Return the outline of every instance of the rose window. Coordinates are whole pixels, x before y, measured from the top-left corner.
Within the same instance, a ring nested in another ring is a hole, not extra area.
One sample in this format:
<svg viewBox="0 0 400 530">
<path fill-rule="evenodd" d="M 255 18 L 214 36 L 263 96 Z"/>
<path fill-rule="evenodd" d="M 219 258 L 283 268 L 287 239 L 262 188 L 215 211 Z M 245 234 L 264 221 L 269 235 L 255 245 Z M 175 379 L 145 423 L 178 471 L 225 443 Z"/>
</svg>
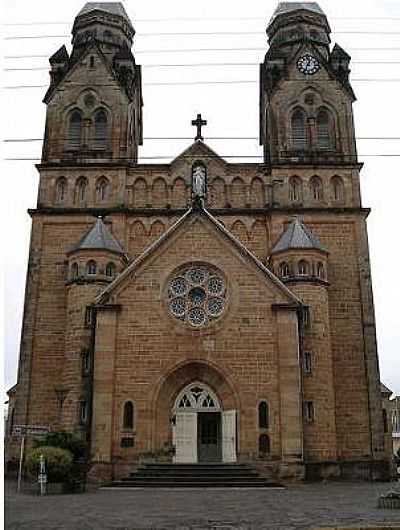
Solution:
<svg viewBox="0 0 400 530">
<path fill-rule="evenodd" d="M 168 304 L 170 313 L 176 318 L 187 323 L 196 328 L 206 325 L 220 316 L 224 311 L 226 299 L 226 288 L 225 281 L 222 274 L 205 266 L 200 265 L 188 267 L 169 281 L 168 290 Z"/>
</svg>

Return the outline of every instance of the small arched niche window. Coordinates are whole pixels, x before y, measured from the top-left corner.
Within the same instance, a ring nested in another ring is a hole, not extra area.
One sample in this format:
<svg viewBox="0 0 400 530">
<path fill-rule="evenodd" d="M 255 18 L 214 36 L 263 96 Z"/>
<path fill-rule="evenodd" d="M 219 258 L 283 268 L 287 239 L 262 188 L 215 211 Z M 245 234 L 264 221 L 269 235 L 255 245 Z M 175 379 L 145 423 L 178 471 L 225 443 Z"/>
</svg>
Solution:
<svg viewBox="0 0 400 530">
<path fill-rule="evenodd" d="M 299 276 L 307 276 L 309 273 L 309 266 L 307 261 L 303 260 L 300 260 L 298 264 L 298 272 Z"/>
<path fill-rule="evenodd" d="M 69 116 L 68 133 L 68 147 L 72 149 L 79 149 L 81 144 L 82 128 L 82 116 L 80 111 L 76 109 L 71 112 Z"/>
<path fill-rule="evenodd" d="M 128 401 L 124 403 L 123 410 L 123 429 L 132 430 L 134 427 L 134 407 L 132 401 Z"/>
<path fill-rule="evenodd" d="M 65 201 L 67 197 L 67 180 L 63 177 L 62 177 L 57 180 L 56 187 L 56 202 L 61 203 Z"/>
<path fill-rule="evenodd" d="M 306 117 L 304 111 L 300 109 L 296 109 L 293 113 L 291 117 L 291 139 L 292 149 L 297 150 L 303 150 L 307 148 L 307 140 Z"/>
<path fill-rule="evenodd" d="M 79 276 L 79 268 L 78 263 L 74 262 L 71 267 L 71 275 L 72 279 L 77 279 Z"/>
<path fill-rule="evenodd" d="M 317 142 L 317 147 L 320 149 L 334 149 L 334 142 L 333 138 L 334 134 L 333 120 L 329 112 L 325 109 L 321 109 L 318 113 L 316 122 Z"/>
<path fill-rule="evenodd" d="M 87 184 L 87 180 L 85 177 L 81 177 L 76 181 L 75 192 L 75 203 L 81 203 L 85 202 L 86 198 Z"/>
<path fill-rule="evenodd" d="M 325 272 L 324 265 L 322 262 L 318 262 L 316 266 L 316 276 L 321 279 L 324 279 L 325 277 Z"/>
<path fill-rule="evenodd" d="M 97 265 L 95 261 L 93 260 L 91 260 L 87 263 L 86 268 L 86 273 L 89 275 L 95 275 L 97 272 Z"/>
<path fill-rule="evenodd" d="M 102 108 L 95 113 L 94 122 L 94 143 L 96 148 L 103 149 L 107 148 L 108 140 L 108 122 L 106 113 Z"/>
<path fill-rule="evenodd" d="M 269 409 L 268 404 L 266 401 L 262 401 L 259 403 L 258 410 L 258 420 L 259 428 L 267 429 L 269 426 Z"/>
<path fill-rule="evenodd" d="M 279 266 L 279 275 L 283 278 L 285 278 L 289 276 L 290 275 L 290 271 L 289 266 L 287 262 L 282 262 Z"/>
<path fill-rule="evenodd" d="M 268 435 L 267 434 L 263 434 L 259 436 L 259 454 L 262 458 L 263 457 L 267 456 L 270 452 L 270 440 Z"/>
<path fill-rule="evenodd" d="M 115 276 L 115 272 L 116 268 L 114 263 L 112 262 L 108 262 L 110 263 L 107 263 L 105 271 L 106 272 L 106 276 L 112 278 Z"/>
<path fill-rule="evenodd" d="M 334 176 L 331 180 L 331 183 L 332 197 L 334 201 L 340 202 L 344 201 L 344 186 L 342 178 L 338 176 Z"/>
<path fill-rule="evenodd" d="M 293 202 L 298 202 L 302 200 L 302 182 L 300 178 L 298 177 L 292 177 L 289 182 L 289 200 Z"/>
<path fill-rule="evenodd" d="M 383 425 L 384 433 L 388 433 L 389 429 L 388 428 L 388 422 L 387 413 L 386 409 L 382 409 L 382 413 Z"/>
<path fill-rule="evenodd" d="M 311 178 L 310 183 L 310 189 L 313 200 L 318 201 L 322 200 L 323 198 L 323 192 L 322 183 L 320 178 L 316 176 L 315 176 Z"/>
<path fill-rule="evenodd" d="M 109 191 L 109 182 L 105 177 L 101 177 L 97 182 L 96 189 L 96 196 L 97 202 L 104 202 L 108 199 Z"/>
</svg>

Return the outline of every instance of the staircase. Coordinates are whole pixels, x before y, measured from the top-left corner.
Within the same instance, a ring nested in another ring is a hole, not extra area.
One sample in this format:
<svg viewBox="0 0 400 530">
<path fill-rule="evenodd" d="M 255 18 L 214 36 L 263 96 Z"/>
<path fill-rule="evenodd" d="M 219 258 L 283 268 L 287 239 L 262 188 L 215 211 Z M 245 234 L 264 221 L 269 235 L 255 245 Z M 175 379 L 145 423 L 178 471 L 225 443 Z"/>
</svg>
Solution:
<svg viewBox="0 0 400 530">
<path fill-rule="evenodd" d="M 260 477 L 259 473 L 248 464 L 199 463 L 197 464 L 183 464 L 156 463 L 152 464 L 144 464 L 139 467 L 137 471 L 122 479 L 114 481 L 106 486 L 115 488 L 160 487 L 189 487 L 193 488 L 216 487 L 234 487 L 245 488 L 268 487 L 279 487 L 280 485 L 270 480 Z"/>
</svg>

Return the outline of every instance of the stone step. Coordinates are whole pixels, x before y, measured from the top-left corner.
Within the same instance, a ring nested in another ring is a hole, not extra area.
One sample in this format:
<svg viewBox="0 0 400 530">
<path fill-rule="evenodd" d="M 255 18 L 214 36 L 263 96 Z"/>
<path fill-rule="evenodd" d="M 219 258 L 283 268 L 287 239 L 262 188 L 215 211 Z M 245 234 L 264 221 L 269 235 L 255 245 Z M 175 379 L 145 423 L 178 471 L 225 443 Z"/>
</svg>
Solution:
<svg viewBox="0 0 400 530">
<path fill-rule="evenodd" d="M 170 488 L 180 488 L 178 487 L 187 488 L 221 487 L 230 488 L 228 487 L 237 488 L 258 488 L 262 487 L 267 488 L 277 487 L 282 488 L 282 486 L 276 483 L 267 481 L 268 480 L 255 481 L 253 478 L 252 480 L 232 481 L 228 480 L 217 482 L 209 480 L 201 482 L 197 481 L 190 481 L 184 482 L 173 480 L 175 481 L 166 481 L 160 480 L 152 482 L 146 481 L 138 481 L 134 480 L 128 481 L 115 481 L 109 485 L 103 487 L 112 488 L 130 488 L 157 487 L 161 488 L 165 487 Z"/>
</svg>

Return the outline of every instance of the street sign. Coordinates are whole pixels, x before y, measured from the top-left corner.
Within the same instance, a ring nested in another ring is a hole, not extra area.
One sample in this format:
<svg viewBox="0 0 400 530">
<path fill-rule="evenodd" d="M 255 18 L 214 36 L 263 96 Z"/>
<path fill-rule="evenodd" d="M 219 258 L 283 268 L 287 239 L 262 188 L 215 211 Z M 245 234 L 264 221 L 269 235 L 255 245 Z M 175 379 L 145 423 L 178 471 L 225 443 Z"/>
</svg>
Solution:
<svg viewBox="0 0 400 530">
<path fill-rule="evenodd" d="M 50 432 L 50 428 L 48 426 L 28 425 L 16 425 L 13 427 L 12 434 L 14 436 L 42 436 Z"/>
</svg>

